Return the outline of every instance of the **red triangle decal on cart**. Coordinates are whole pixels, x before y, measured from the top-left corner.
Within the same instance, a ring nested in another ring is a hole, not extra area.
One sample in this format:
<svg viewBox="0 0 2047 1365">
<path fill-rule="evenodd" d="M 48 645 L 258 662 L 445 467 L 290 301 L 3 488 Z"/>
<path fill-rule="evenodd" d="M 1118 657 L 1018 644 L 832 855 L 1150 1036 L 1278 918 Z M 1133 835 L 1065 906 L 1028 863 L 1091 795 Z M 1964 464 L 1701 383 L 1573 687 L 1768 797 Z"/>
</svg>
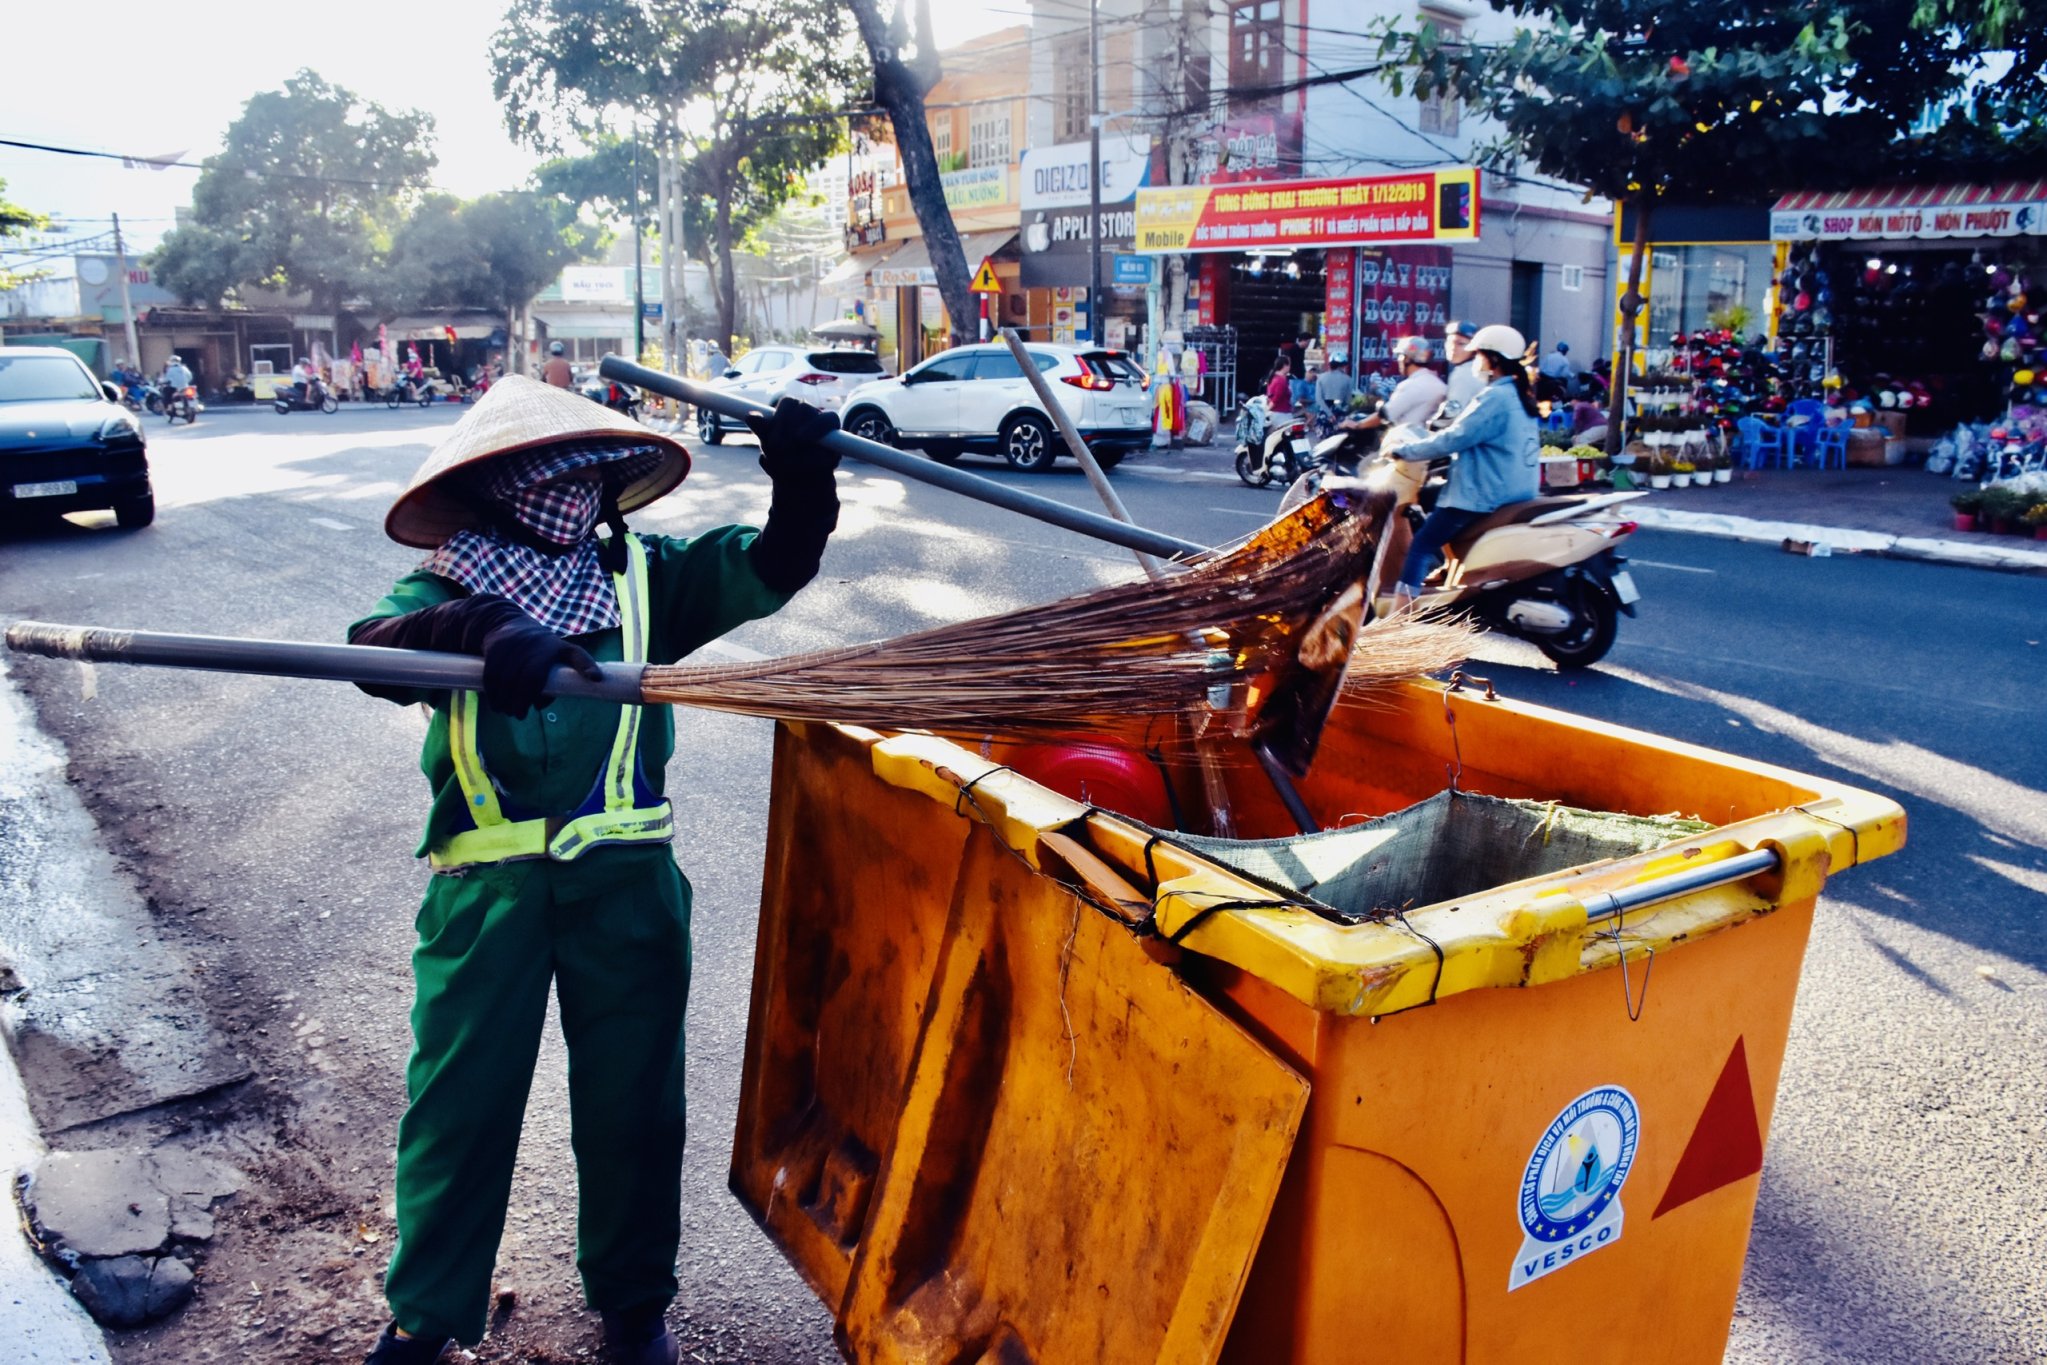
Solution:
<svg viewBox="0 0 2047 1365">
<path fill-rule="evenodd" d="M 1763 1149 L 1743 1040 L 1738 1038 L 1715 1084 L 1662 1199 L 1652 1217 L 1658 1217 L 1697 1198 L 1762 1171 Z"/>
</svg>

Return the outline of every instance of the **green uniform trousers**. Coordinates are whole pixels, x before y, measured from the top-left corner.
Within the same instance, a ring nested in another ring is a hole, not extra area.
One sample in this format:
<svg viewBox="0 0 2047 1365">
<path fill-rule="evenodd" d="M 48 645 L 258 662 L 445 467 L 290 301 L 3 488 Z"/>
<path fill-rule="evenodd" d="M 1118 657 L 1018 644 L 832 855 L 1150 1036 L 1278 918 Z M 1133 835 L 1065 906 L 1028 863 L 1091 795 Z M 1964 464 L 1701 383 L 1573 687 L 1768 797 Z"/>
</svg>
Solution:
<svg viewBox="0 0 2047 1365">
<path fill-rule="evenodd" d="M 666 847 L 598 849 L 571 864 L 527 860 L 432 877 L 418 917 L 408 1109 L 400 1122 L 396 1174 L 397 1245 L 387 1272 L 386 1295 L 396 1323 L 409 1332 L 476 1343 L 484 1332 L 494 1265 L 551 981 L 556 991 L 567 1050 L 572 1143 L 578 1174 L 577 1262 L 590 1308 L 611 1311 L 674 1298 L 685 1124 L 684 1023 L 690 969 L 689 888 Z"/>
</svg>

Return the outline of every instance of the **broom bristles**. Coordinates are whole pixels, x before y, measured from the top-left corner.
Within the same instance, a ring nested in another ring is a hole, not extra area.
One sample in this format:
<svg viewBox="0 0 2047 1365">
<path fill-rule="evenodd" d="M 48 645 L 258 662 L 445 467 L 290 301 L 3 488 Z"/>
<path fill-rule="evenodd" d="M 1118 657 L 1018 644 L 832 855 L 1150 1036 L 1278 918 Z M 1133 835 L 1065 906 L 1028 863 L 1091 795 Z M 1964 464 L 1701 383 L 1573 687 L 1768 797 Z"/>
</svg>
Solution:
<svg viewBox="0 0 2047 1365">
<path fill-rule="evenodd" d="M 795 721 L 840 722 L 889 729 L 923 729 L 1023 735 L 1101 729 L 1141 717 L 1178 714 L 1239 692 L 1242 684 L 1294 670 L 1300 636 L 1320 611 L 1364 575 L 1374 537 L 1370 518 L 1347 515 L 1323 499 L 1297 510 L 1229 550 L 1198 560 L 1186 571 L 1161 581 L 1124 584 L 1013 612 L 856 646 L 739 664 L 649 666 L 641 684 L 647 700 Z M 1463 658 L 1470 631 L 1439 621 L 1406 617 L 1373 624 L 1359 633 L 1343 685 L 1352 694 L 1448 668 Z"/>
</svg>

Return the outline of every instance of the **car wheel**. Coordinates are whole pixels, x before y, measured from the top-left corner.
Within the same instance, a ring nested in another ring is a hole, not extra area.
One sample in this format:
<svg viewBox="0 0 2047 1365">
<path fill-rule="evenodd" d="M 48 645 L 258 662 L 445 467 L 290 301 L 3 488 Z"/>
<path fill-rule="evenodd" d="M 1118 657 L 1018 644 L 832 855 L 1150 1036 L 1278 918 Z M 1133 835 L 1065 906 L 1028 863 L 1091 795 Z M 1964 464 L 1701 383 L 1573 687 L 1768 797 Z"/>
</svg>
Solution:
<svg viewBox="0 0 2047 1365">
<path fill-rule="evenodd" d="M 1054 434 L 1049 423 L 1044 418 L 1025 412 L 1013 418 L 1004 427 L 1001 436 L 1002 451 L 1006 460 L 1013 468 L 1026 472 L 1040 472 L 1050 469 L 1057 459 L 1057 453 L 1053 444 Z"/>
<path fill-rule="evenodd" d="M 121 529 L 135 530 L 149 526 L 154 521 L 155 509 L 153 493 L 145 493 L 133 497 L 122 499 L 114 504 L 113 509 L 117 524 Z"/>
<path fill-rule="evenodd" d="M 700 408 L 698 414 L 698 423 L 699 437 L 706 445 L 717 446 L 723 442 L 724 432 L 718 413 L 706 408 Z"/>
<path fill-rule="evenodd" d="M 1560 634 L 1532 637 L 1539 650 L 1562 670 L 1582 669 L 1596 663 L 1609 652 L 1617 636 L 1618 613 L 1613 597 L 1596 584 L 1582 581 L 1575 583 L 1567 604 L 1573 613 L 1572 625 Z"/>
<path fill-rule="evenodd" d="M 880 410 L 873 408 L 860 408 L 844 423 L 844 429 L 854 436 L 883 445 L 895 445 L 896 432 L 889 420 Z"/>
</svg>

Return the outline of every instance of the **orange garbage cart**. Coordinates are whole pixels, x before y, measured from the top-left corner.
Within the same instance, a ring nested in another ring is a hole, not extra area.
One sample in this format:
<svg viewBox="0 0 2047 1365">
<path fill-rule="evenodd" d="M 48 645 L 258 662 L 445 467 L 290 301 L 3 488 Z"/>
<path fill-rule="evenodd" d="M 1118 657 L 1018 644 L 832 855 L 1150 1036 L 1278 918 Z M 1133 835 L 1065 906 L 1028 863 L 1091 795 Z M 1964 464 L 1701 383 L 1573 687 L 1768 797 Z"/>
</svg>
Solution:
<svg viewBox="0 0 2047 1365">
<path fill-rule="evenodd" d="M 1032 782 L 1022 751 L 848 727 L 783 725 L 777 732 L 768 855 L 732 1188 L 835 1314 L 840 1348 L 859 1362 L 981 1362 L 1719 1361 L 1733 1312 L 1804 945 L 1826 876 L 1902 846 L 1904 813 L 1888 800 L 1800 774 L 1515 702 L 1415 683 L 1373 707 L 1339 707 L 1301 794 L 1327 832 L 1298 836 L 1250 756 L 1225 766 L 1238 840 L 1159 829 Z M 1177 735 L 1128 735 L 1117 756 L 1160 759 L 1161 791 L 1183 812 L 1199 799 Z"/>
</svg>

